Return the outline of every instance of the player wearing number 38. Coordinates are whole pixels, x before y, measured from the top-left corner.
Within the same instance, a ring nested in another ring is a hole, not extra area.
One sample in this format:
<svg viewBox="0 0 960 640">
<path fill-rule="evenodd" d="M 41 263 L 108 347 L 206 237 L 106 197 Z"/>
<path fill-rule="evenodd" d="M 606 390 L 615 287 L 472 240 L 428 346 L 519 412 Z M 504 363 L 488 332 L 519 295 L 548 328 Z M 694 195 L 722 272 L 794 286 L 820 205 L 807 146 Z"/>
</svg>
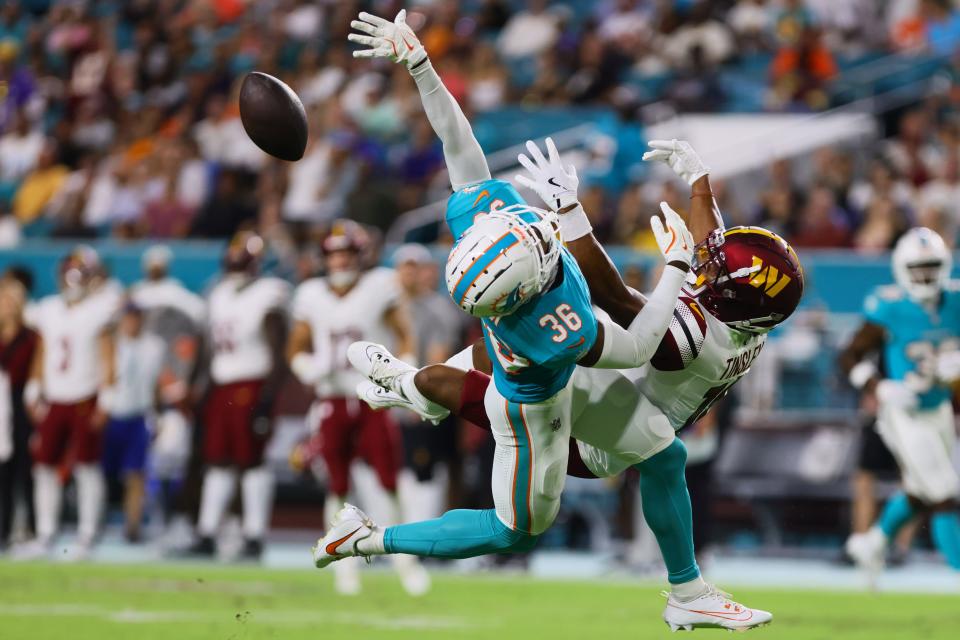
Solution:
<svg viewBox="0 0 960 640">
<path fill-rule="evenodd" d="M 960 570 L 960 520 L 956 512 L 956 501 L 960 492 L 960 480 L 951 459 L 956 438 L 950 388 L 960 379 L 960 290 L 949 278 L 952 262 L 949 250 L 938 233 L 923 227 L 909 230 L 898 242 L 893 253 L 893 268 L 896 284 L 881 287 L 865 299 L 865 321 L 839 359 L 853 386 L 867 393 L 875 392 L 878 402 L 877 431 L 898 460 L 903 490 L 888 501 L 876 525 L 866 533 L 855 534 L 847 541 L 847 552 L 873 579 L 883 566 L 887 543 L 899 529 L 920 512 L 932 512 L 930 520 L 933 541 L 952 567 Z M 883 371 L 870 357 L 882 354 Z"/>
</svg>

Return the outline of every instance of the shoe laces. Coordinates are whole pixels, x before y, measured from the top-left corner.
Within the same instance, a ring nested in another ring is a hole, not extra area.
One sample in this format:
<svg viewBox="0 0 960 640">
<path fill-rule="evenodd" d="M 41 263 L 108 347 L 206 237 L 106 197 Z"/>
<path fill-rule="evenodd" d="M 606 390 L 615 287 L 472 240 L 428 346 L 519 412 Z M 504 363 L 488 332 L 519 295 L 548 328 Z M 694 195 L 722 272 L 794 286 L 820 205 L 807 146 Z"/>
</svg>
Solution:
<svg viewBox="0 0 960 640">
<path fill-rule="evenodd" d="M 708 584 L 708 591 L 705 595 L 720 600 L 722 603 L 723 608 L 731 611 L 735 613 L 739 613 L 743 611 L 744 607 L 733 599 L 732 595 L 712 585 Z"/>
</svg>

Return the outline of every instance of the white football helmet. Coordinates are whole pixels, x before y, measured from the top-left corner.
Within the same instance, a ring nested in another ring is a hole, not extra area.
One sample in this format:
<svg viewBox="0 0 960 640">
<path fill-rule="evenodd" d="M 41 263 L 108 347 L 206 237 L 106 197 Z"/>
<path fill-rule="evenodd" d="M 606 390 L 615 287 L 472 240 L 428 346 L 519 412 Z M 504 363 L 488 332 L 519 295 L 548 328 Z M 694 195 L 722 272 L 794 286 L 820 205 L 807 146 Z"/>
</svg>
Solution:
<svg viewBox="0 0 960 640">
<path fill-rule="evenodd" d="M 451 251 L 446 264 L 446 281 L 448 290 L 455 303 L 472 316 L 487 317 L 510 315 L 521 305 L 544 290 L 552 281 L 560 256 L 559 223 L 555 213 L 521 204 L 514 204 L 478 217 L 474 224 L 461 236 Z"/>
<path fill-rule="evenodd" d="M 919 302 L 930 301 L 938 296 L 947 282 L 952 268 L 952 256 L 941 236 L 931 229 L 924 227 L 916 227 L 906 232 L 898 241 L 893 251 L 892 260 L 895 280 L 907 293 L 910 298 Z"/>
</svg>

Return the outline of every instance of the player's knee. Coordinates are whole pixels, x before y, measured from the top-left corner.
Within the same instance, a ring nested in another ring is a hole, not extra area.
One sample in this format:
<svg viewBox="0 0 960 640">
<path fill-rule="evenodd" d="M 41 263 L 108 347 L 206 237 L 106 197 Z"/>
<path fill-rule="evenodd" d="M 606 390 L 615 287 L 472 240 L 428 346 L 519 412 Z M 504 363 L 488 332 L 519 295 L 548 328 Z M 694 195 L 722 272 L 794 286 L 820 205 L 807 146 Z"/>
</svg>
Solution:
<svg viewBox="0 0 960 640">
<path fill-rule="evenodd" d="M 530 551 L 534 548 L 539 537 L 525 532 L 509 528 L 498 521 L 499 530 L 496 537 L 497 543 L 497 552 L 502 553 L 521 553 Z"/>
<path fill-rule="evenodd" d="M 416 387 L 423 395 L 429 399 L 437 398 L 442 391 L 444 381 L 443 366 L 435 364 L 422 367 L 414 376 L 414 383 Z"/>
<path fill-rule="evenodd" d="M 684 473 L 687 460 L 687 450 L 682 440 L 675 438 L 671 444 L 663 450 L 646 460 L 636 465 L 641 474 L 654 472 L 662 474 L 679 473 Z"/>
</svg>

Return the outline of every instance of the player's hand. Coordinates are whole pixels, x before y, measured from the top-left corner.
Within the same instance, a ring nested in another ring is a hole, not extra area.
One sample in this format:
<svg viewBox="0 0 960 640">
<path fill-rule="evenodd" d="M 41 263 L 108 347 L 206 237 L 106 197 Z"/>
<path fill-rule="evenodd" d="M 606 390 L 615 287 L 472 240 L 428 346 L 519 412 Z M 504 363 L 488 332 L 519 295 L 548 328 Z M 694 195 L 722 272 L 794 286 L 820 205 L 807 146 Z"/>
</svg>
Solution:
<svg viewBox="0 0 960 640">
<path fill-rule="evenodd" d="M 533 159 L 522 153 L 518 155 L 518 161 L 530 175 L 519 174 L 514 177 L 517 182 L 537 193 L 547 206 L 554 211 L 559 211 L 577 203 L 577 192 L 579 181 L 574 165 L 563 166 L 556 146 L 551 137 L 546 137 L 546 145 L 548 157 L 546 159 L 537 144 L 530 140 L 526 142 L 527 149 Z"/>
<path fill-rule="evenodd" d="M 43 421 L 49 410 L 49 406 L 46 402 L 38 401 L 27 406 L 27 410 L 32 423 L 35 427 Z"/>
<path fill-rule="evenodd" d="M 941 354 L 937 357 L 936 372 L 937 379 L 941 382 L 948 385 L 953 383 L 960 379 L 960 351 L 950 351 Z"/>
<path fill-rule="evenodd" d="M 359 13 L 358 20 L 351 21 L 351 27 L 360 33 L 352 33 L 347 36 L 350 41 L 370 47 L 352 52 L 355 58 L 386 58 L 398 63 L 402 62 L 410 69 L 427 58 L 426 51 L 412 30 L 405 22 L 406 10 L 401 9 L 393 22 L 365 12 Z"/>
<path fill-rule="evenodd" d="M 906 384 L 901 381 L 888 379 L 884 379 L 877 383 L 875 393 L 880 405 L 889 407 L 905 411 L 909 411 L 917 408 L 919 401 L 918 394 Z"/>
<path fill-rule="evenodd" d="M 644 153 L 642 159 L 649 162 L 656 161 L 664 163 L 691 186 L 700 178 L 709 173 L 708 169 L 704 164 L 699 156 L 688 142 L 674 139 L 670 140 L 651 140 L 648 144 L 651 150 Z"/>
<path fill-rule="evenodd" d="M 652 216 L 650 222 L 654 236 L 667 264 L 681 262 L 688 270 L 692 262 L 695 244 L 692 236 L 682 218 L 665 202 L 661 202 L 660 207 L 663 214 L 663 222 L 658 216 Z"/>
</svg>

